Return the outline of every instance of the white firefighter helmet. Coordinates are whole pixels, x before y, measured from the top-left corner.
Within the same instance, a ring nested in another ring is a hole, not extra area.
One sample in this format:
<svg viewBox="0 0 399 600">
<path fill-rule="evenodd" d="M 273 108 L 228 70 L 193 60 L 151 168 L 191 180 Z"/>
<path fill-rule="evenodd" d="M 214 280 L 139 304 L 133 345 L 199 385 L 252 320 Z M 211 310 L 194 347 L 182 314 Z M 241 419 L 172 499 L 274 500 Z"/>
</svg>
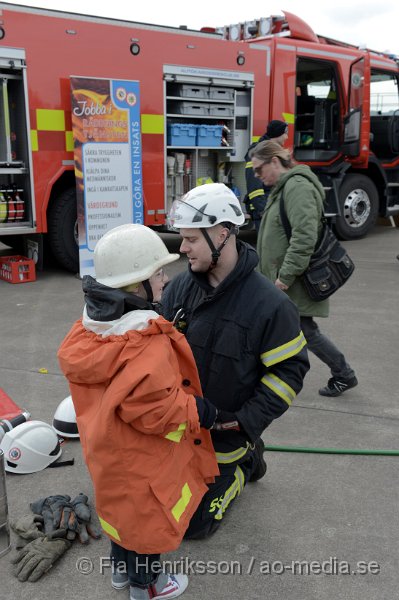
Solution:
<svg viewBox="0 0 399 600">
<path fill-rule="evenodd" d="M 53 420 L 53 427 L 57 433 L 63 437 L 74 438 L 79 438 L 79 433 L 76 418 L 76 414 L 71 394 L 60 402 L 55 412 Z"/>
<path fill-rule="evenodd" d="M 233 224 L 239 226 L 245 222 L 245 218 L 241 206 L 237 197 L 225 184 L 220 183 L 204 184 L 192 189 L 179 200 L 175 200 L 172 205 L 168 218 L 169 225 L 175 229 L 186 228 L 208 228 L 224 222 Z"/>
<path fill-rule="evenodd" d="M 106 233 L 97 243 L 94 252 L 94 264 L 97 282 L 112 288 L 120 288 L 128 285 L 145 281 L 164 266 L 180 258 L 179 254 L 170 254 L 158 234 L 146 226 L 139 224 L 126 224 L 114 228 Z"/>
<path fill-rule="evenodd" d="M 25 474 L 37 472 L 44 469 L 59 458 L 62 452 L 56 431 L 50 425 L 41 421 L 33 420 L 21 424 L 7 432 L 4 436 L 0 444 L 0 449 L 4 451 L 5 470 L 12 473 Z"/>
</svg>

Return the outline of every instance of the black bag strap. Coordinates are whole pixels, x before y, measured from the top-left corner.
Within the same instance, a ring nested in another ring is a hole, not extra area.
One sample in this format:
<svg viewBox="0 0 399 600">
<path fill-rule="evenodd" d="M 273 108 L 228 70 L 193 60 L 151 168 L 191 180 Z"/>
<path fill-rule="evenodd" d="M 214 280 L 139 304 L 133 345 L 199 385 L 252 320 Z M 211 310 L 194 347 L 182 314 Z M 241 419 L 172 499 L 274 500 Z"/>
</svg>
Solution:
<svg viewBox="0 0 399 600">
<path fill-rule="evenodd" d="M 279 206 L 280 214 L 281 221 L 288 240 L 290 240 L 292 232 L 291 224 L 290 223 L 285 210 L 283 193 L 282 191 L 280 198 Z"/>
</svg>

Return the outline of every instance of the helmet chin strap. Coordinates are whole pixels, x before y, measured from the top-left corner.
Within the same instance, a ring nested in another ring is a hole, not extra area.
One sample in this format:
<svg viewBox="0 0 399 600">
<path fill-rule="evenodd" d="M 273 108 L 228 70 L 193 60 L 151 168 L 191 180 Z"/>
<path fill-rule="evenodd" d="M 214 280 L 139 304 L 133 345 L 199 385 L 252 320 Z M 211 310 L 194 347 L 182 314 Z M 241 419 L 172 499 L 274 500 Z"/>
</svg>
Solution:
<svg viewBox="0 0 399 600">
<path fill-rule="evenodd" d="M 142 282 L 142 284 L 146 292 L 148 302 L 153 303 L 154 298 L 153 297 L 153 293 L 151 285 L 148 279 Z"/>
<path fill-rule="evenodd" d="M 237 229 L 234 225 L 229 223 L 224 225 L 228 230 L 228 234 L 225 239 L 220 246 L 216 248 L 213 242 L 206 229 L 201 229 L 202 232 L 211 250 L 212 254 L 212 260 L 208 269 L 208 272 L 214 269 L 217 265 L 218 260 L 221 254 L 222 249 L 226 244 L 232 233 L 237 233 Z"/>
</svg>

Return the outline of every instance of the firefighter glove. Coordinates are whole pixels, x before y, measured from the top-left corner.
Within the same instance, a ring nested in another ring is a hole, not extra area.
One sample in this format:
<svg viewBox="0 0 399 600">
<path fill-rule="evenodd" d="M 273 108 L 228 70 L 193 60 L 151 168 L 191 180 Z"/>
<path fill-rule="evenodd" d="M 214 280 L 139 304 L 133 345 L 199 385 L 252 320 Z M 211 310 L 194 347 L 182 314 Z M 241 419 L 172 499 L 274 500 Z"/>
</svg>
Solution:
<svg viewBox="0 0 399 600">
<path fill-rule="evenodd" d="M 73 508 L 70 502 L 71 499 L 69 495 L 53 495 L 37 500 L 29 505 L 33 513 L 42 515 L 44 520 L 44 532 L 48 538 L 53 537 L 65 537 L 67 534 L 68 519 Z"/>
<path fill-rule="evenodd" d="M 77 528 L 76 532 L 78 538 L 81 543 L 86 544 L 89 542 L 89 536 L 97 539 L 101 537 L 101 529 L 95 521 L 96 517 L 94 510 L 88 505 L 88 498 L 85 494 L 81 493 L 73 499 L 71 503 L 74 508 L 77 522 Z"/>
<path fill-rule="evenodd" d="M 241 429 L 240 424 L 235 413 L 229 412 L 230 411 L 219 410 L 217 416 L 216 420 L 212 427 L 212 429 L 219 431 L 229 431 L 233 430 L 240 431 Z"/>
<path fill-rule="evenodd" d="M 22 582 L 26 581 L 35 582 L 52 567 L 55 562 L 68 550 L 71 544 L 68 540 L 62 539 L 47 539 L 47 537 L 43 537 L 34 540 L 27 544 L 11 561 L 14 565 L 14 575 Z"/>
<path fill-rule="evenodd" d="M 45 537 L 42 530 L 43 526 L 43 516 L 30 513 L 11 521 L 10 524 L 13 531 L 17 534 L 16 546 L 17 550 L 23 548 L 28 542 L 41 537 Z"/>
</svg>

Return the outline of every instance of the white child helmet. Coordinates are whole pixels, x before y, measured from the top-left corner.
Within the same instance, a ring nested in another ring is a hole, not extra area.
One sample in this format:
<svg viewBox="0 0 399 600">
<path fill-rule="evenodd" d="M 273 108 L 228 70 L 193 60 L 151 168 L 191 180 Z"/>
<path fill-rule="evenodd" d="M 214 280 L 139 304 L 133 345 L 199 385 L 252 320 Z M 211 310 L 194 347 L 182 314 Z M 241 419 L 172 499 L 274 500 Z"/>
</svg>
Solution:
<svg viewBox="0 0 399 600">
<path fill-rule="evenodd" d="M 24 474 L 37 472 L 44 469 L 59 458 L 62 452 L 56 432 L 50 425 L 44 422 L 33 420 L 21 424 L 7 432 L 4 436 L 0 444 L 0 449 L 4 451 L 5 470 L 13 473 Z"/>
<path fill-rule="evenodd" d="M 79 433 L 76 418 L 76 414 L 71 394 L 60 402 L 55 412 L 53 420 L 53 427 L 57 433 L 63 437 L 74 438 L 79 438 Z"/>
<path fill-rule="evenodd" d="M 225 184 L 217 183 L 213 183 L 196 187 L 189 191 L 179 200 L 175 200 L 172 205 L 169 213 L 168 220 L 170 226 L 176 229 L 185 228 L 209 228 L 221 223 L 230 223 L 239 227 L 246 221 L 240 204 L 235 194 Z"/>
<path fill-rule="evenodd" d="M 106 233 L 97 243 L 94 252 L 94 264 L 97 282 L 112 288 L 118 288 L 145 281 L 164 266 L 180 258 L 179 254 L 170 254 L 158 234 L 146 226 L 139 224 L 126 224 L 114 228 Z"/>
</svg>

